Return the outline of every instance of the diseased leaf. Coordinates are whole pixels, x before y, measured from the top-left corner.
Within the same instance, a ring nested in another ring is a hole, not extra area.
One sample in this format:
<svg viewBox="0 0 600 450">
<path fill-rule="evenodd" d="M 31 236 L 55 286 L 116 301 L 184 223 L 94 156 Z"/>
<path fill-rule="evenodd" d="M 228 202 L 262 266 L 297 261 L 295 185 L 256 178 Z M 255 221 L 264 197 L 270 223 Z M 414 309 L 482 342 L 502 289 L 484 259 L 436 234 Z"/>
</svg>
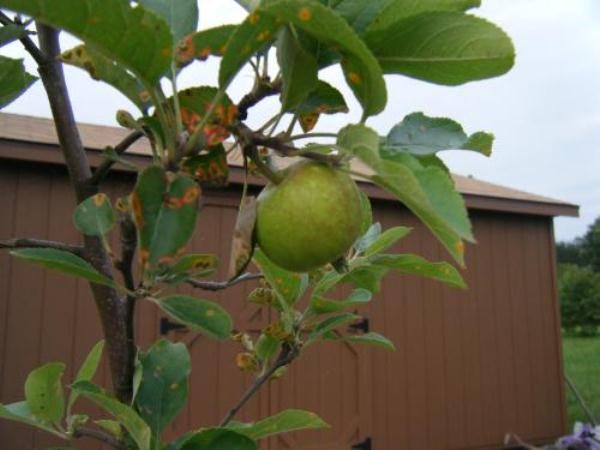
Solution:
<svg viewBox="0 0 600 450">
<path fill-rule="evenodd" d="M 65 363 L 54 362 L 45 365 L 31 371 L 27 377 L 25 384 L 25 397 L 29 410 L 34 417 L 41 422 L 48 424 L 53 424 L 60 423 L 63 417 L 65 410 L 65 402 L 62 384 L 62 378 L 65 368 Z"/>
<path fill-rule="evenodd" d="M 171 266 L 165 268 L 164 272 L 161 272 L 160 277 L 166 282 L 170 284 L 174 284 L 182 282 L 193 277 L 201 277 L 208 276 L 214 273 L 218 269 L 219 260 L 216 255 L 208 254 L 187 254 L 179 258 L 177 262 Z"/>
<path fill-rule="evenodd" d="M 280 412 L 272 416 L 253 423 L 231 423 L 228 427 L 255 440 L 262 439 L 273 435 L 306 429 L 318 429 L 329 428 L 329 425 L 313 412 L 295 409 L 288 409 Z"/>
<path fill-rule="evenodd" d="M 88 198 L 78 205 L 73 214 L 74 223 L 77 229 L 82 233 L 86 235 L 104 235 L 111 229 L 116 221 L 116 214 L 112 207 L 109 197 L 103 193 L 98 193 Z"/>
<path fill-rule="evenodd" d="M 236 431 L 225 428 L 209 428 L 198 432 L 185 439 L 172 449 L 168 450 L 258 450 L 257 444 L 252 440 L 246 436 Z"/>
<path fill-rule="evenodd" d="M 140 173 L 134 189 L 130 196 L 130 202 L 133 212 L 133 217 L 138 233 L 140 262 L 147 279 L 153 277 L 157 268 L 167 266 L 173 263 L 182 252 L 191 237 L 195 227 L 198 208 L 198 198 L 200 194 L 200 189 L 193 179 L 188 176 L 165 171 L 161 168 L 156 166 L 149 166 Z"/>
<path fill-rule="evenodd" d="M 229 39 L 238 25 L 222 25 L 222 26 L 211 28 L 187 35 L 179 44 L 176 50 L 176 60 L 180 66 L 184 66 L 195 60 L 205 61 L 210 55 L 217 56 L 223 56 Z"/>
<path fill-rule="evenodd" d="M 226 88 L 237 73 L 250 57 L 266 43 L 270 42 L 280 27 L 291 24 L 325 45 L 337 48 L 341 57 L 342 68 L 347 81 L 363 108 L 364 116 L 375 115 L 384 109 L 387 99 L 386 87 L 379 65 L 373 55 L 344 19 L 328 8 L 314 0 L 299 1 L 293 0 L 277 0 L 267 3 L 253 11 L 234 33 L 229 43 L 220 68 L 219 81 L 221 87 Z"/>
<path fill-rule="evenodd" d="M 280 31 L 277 41 L 277 59 L 281 70 L 282 82 L 282 87 L 280 99 L 283 111 L 292 109 L 301 104 L 306 97 L 308 92 L 314 89 L 318 81 L 317 76 L 318 69 L 316 60 L 311 54 L 304 50 L 288 26 Z"/>
<path fill-rule="evenodd" d="M 300 124 L 305 133 L 312 130 L 318 121 L 320 114 L 327 114 L 344 113 L 349 111 L 348 107 L 342 94 L 336 89 L 324 81 L 318 80 L 316 86 L 295 110 L 298 114 Z"/>
<path fill-rule="evenodd" d="M 65 251 L 49 248 L 25 248 L 11 251 L 10 254 L 20 259 L 51 269 L 57 270 L 66 274 L 86 279 L 95 283 L 115 287 L 116 285 L 114 281 L 95 270 L 88 262 L 77 256 Z"/>
<path fill-rule="evenodd" d="M 308 284 L 308 276 L 305 274 L 290 272 L 283 269 L 271 262 L 260 248 L 256 248 L 253 257 L 256 264 L 260 269 L 266 280 L 283 300 L 289 305 L 293 305 L 303 294 Z"/>
<path fill-rule="evenodd" d="M 468 137 L 460 124 L 451 119 L 445 118 L 435 118 L 426 116 L 422 113 L 418 112 L 408 115 L 398 124 L 391 129 L 381 150 L 381 154 L 383 158 L 393 159 L 393 154 L 400 151 L 407 152 L 416 156 L 429 156 L 443 150 L 456 149 L 461 149 L 477 151 L 487 156 L 491 155 L 491 148 L 493 140 L 493 135 L 483 132 L 478 132 Z"/>
<path fill-rule="evenodd" d="M 137 6 L 132 6 L 128 0 L 0 0 L 1 7 L 31 16 L 42 22 L 69 32 L 95 48 L 107 57 L 125 66 L 150 85 L 154 86 L 170 66 L 173 47 L 173 40 L 168 25 L 155 14 Z"/>
<path fill-rule="evenodd" d="M 482 0 L 388 0 L 375 19 L 368 25 L 368 31 L 373 31 L 387 28 L 407 17 L 414 16 L 425 12 L 440 11 L 452 11 L 459 12 L 480 6 Z"/>
<path fill-rule="evenodd" d="M 219 339 L 225 339 L 230 336 L 232 329 L 232 320 L 229 314 L 219 305 L 213 302 L 183 295 L 172 295 L 158 300 L 158 304 L 161 309 L 178 321 L 184 324 L 191 330 Z"/>
<path fill-rule="evenodd" d="M 135 400 L 136 407 L 140 415 L 150 427 L 156 439 L 159 439 L 162 432 L 165 428 L 176 416 L 187 401 L 188 391 L 188 379 L 191 369 L 190 355 L 184 343 L 174 343 L 161 339 L 140 356 L 140 362 L 143 369 L 142 381 Z"/>
<path fill-rule="evenodd" d="M 121 425 L 128 431 L 140 450 L 150 450 L 150 443 L 151 435 L 150 428 L 134 410 L 127 405 L 120 402 L 102 389 L 88 381 L 83 380 L 77 382 L 72 385 L 72 389 L 93 402 L 112 415 L 117 418 Z"/>
<path fill-rule="evenodd" d="M 211 108 L 213 103 L 217 97 L 218 89 L 210 86 L 199 86 L 179 91 L 178 96 L 182 122 L 190 135 L 194 133 L 197 127 L 207 113 Z M 208 149 L 211 151 L 219 152 L 219 146 L 229 135 L 228 127 L 232 125 L 237 116 L 237 108 L 227 95 L 223 95 L 217 103 L 209 120 L 204 125 L 202 132 L 202 136 L 203 140 L 197 145 L 198 149 Z"/>
<path fill-rule="evenodd" d="M 25 71 L 23 61 L 19 59 L 11 59 L 0 55 L 0 108 L 3 108 L 20 96 L 38 78 Z"/>
<path fill-rule="evenodd" d="M 500 76 L 511 69 L 514 63 L 515 53 L 511 40 L 502 29 L 487 21 L 471 15 L 454 12 L 430 12 L 408 17 L 385 28 L 370 32 L 365 35 L 365 41 L 377 59 L 384 73 L 396 73 L 434 83 L 445 85 L 459 85 L 467 82 Z"/>
<path fill-rule="evenodd" d="M 204 188 L 214 188 L 226 186 L 229 180 L 229 167 L 227 159 L 227 155 L 223 144 L 219 144 L 208 149 L 200 154 L 190 157 L 184 158 L 180 165 L 180 170 L 185 173 L 193 177 L 200 186 Z"/>
<path fill-rule="evenodd" d="M 198 4 L 197 0 L 138 0 L 138 3 L 148 10 L 152 11 L 164 19 L 169 26 L 175 42 L 179 41 L 182 37 L 195 31 L 198 25 Z"/>
<path fill-rule="evenodd" d="M 229 279 L 233 279 L 240 275 L 251 261 L 254 248 L 254 232 L 256 221 L 257 208 L 256 197 L 252 196 L 245 196 L 241 202 L 233 233 L 228 274 Z"/>
<path fill-rule="evenodd" d="M 144 85 L 122 66 L 89 47 L 83 44 L 75 47 L 64 52 L 60 55 L 60 59 L 65 63 L 82 69 L 88 72 L 94 80 L 102 81 L 112 86 L 124 95 L 143 112 L 149 108 L 150 104 L 150 96 Z"/>
<path fill-rule="evenodd" d="M 414 274 L 434 279 L 459 288 L 466 288 L 466 285 L 460 274 L 455 267 L 445 262 L 438 262 L 432 263 L 419 256 L 410 254 L 402 254 L 400 255 L 381 255 L 372 259 L 372 263 L 377 266 L 396 270 L 400 272 Z"/>
</svg>

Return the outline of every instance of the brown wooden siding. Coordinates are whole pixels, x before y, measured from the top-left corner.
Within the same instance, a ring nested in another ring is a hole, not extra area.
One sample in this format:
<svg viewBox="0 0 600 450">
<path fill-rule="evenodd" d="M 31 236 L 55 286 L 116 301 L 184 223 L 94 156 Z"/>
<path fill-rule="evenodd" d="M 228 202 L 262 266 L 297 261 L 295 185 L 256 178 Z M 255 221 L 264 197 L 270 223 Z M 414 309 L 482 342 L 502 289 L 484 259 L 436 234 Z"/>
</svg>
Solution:
<svg viewBox="0 0 600 450">
<path fill-rule="evenodd" d="M 470 289 L 461 291 L 411 276 L 392 275 L 383 283 L 382 292 L 361 312 L 370 319 L 372 329 L 393 339 L 398 351 L 330 344 L 310 348 L 282 380 L 273 382 L 243 410 L 240 420 L 256 419 L 289 407 L 312 408 L 335 427 L 330 431 L 300 433 L 264 442 L 264 450 L 343 450 L 369 436 L 374 450 L 470 449 L 499 448 L 506 432 L 513 432 L 528 440 L 545 440 L 563 433 L 565 421 L 551 218 L 540 216 L 479 211 L 471 212 L 478 245 L 468 246 L 466 278 Z M 93 344 L 102 336 L 87 284 L 16 261 L 0 251 L 0 401 L 6 403 L 23 399 L 23 383 L 29 370 L 53 359 L 67 362 L 66 382 L 70 380 Z M 63 167 L 0 159 L 0 239 L 18 236 L 78 242 L 79 237 L 70 222 L 74 202 Z M 191 333 L 175 331 L 169 337 L 189 344 L 193 363 L 189 403 L 168 433 L 174 435 L 190 429 L 216 424 L 252 380 L 234 367 L 236 344 L 212 341 Z M 198 225 L 199 231 L 191 246 L 194 250 L 217 253 L 226 261 L 229 251 L 229 238 L 235 218 L 238 191 L 230 190 L 208 194 Z M 449 257 L 412 215 L 395 203 L 381 200 L 374 203 L 375 216 L 386 228 L 399 224 L 413 226 L 415 231 L 394 249 L 419 254 L 435 261 Z M 198 296 L 220 300 L 233 314 L 237 328 L 256 332 L 270 320 L 269 313 L 246 303 L 244 298 L 253 285 L 248 283 L 220 293 L 195 292 Z M 43 449 L 60 443 L 28 428 L 0 420 L 0 449 Z M 144 348 L 158 337 L 158 325 L 161 315 L 152 304 L 141 304 L 137 313 L 137 338 Z M 113 198 L 127 192 L 133 182 L 129 174 L 114 175 L 107 189 Z M 104 384 L 109 377 L 105 365 L 96 381 Z M 100 446 L 82 440 L 77 448 L 96 449 Z"/>
</svg>

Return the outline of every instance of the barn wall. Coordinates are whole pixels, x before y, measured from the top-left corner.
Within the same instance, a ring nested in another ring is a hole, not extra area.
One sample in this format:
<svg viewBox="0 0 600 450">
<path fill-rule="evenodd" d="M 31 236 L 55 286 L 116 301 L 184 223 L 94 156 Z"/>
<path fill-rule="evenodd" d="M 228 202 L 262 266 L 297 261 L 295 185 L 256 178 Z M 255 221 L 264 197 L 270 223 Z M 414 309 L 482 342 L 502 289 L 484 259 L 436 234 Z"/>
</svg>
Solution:
<svg viewBox="0 0 600 450">
<path fill-rule="evenodd" d="M 384 283 L 381 294 L 362 313 L 370 319 L 371 329 L 389 336 L 398 347 L 395 353 L 374 349 L 323 346 L 309 352 L 291 368 L 289 375 L 261 392 L 244 411 L 240 418 L 248 421 L 291 406 L 313 409 L 342 431 L 304 434 L 301 438 L 274 439 L 265 444 L 270 450 L 301 449 L 299 442 L 307 441 L 312 449 L 341 450 L 369 435 L 375 450 L 498 448 L 507 430 L 532 440 L 554 437 L 564 430 L 564 403 L 556 294 L 553 281 L 554 261 L 551 218 L 546 217 L 472 211 L 472 218 L 479 245 L 468 246 L 466 278 L 470 287 L 463 292 L 411 276 L 391 275 Z M 88 350 L 102 335 L 87 284 L 10 259 L 6 252 L 0 252 L 0 400 L 5 403 L 22 399 L 23 380 L 32 368 L 54 359 L 67 362 L 67 381 L 71 379 Z M 0 160 L 0 239 L 17 236 L 78 242 L 78 235 L 70 222 L 74 202 L 63 167 Z M 238 349 L 232 343 L 215 343 L 188 333 L 171 331 L 168 337 L 190 343 L 193 363 L 190 403 L 169 432 L 173 433 L 217 422 L 251 381 L 232 365 Z M 217 253 L 226 261 L 238 194 L 233 191 L 209 195 L 198 225 L 203 232 L 192 243 L 193 250 Z M 374 214 L 384 226 L 409 225 L 416 229 L 395 250 L 420 254 L 434 260 L 448 258 L 441 248 L 407 211 L 389 202 L 376 202 Z M 254 285 L 248 283 L 219 294 L 195 293 L 205 298 L 219 299 L 233 313 L 237 328 L 257 331 L 269 321 L 268 314 L 242 301 Z M 1 448 L 21 449 L 42 448 L 58 443 L 27 428 L 0 421 Z M 141 304 L 137 317 L 139 343 L 144 347 L 158 337 L 159 312 L 151 305 Z M 107 190 L 114 197 L 124 194 L 131 185 L 131 176 L 114 176 Z M 103 384 L 109 377 L 104 365 L 96 381 Z M 94 443 L 82 441 L 80 448 L 101 448 Z"/>
</svg>

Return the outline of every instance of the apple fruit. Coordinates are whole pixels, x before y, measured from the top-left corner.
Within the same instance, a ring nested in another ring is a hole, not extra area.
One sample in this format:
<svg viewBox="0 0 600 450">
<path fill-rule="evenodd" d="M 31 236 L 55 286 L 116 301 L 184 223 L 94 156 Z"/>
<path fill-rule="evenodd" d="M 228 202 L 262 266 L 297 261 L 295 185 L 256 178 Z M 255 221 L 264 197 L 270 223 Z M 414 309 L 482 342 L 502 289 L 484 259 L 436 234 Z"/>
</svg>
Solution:
<svg viewBox="0 0 600 450">
<path fill-rule="evenodd" d="M 309 160 L 304 160 L 294 164 L 280 173 L 283 179 L 277 184 L 272 183 L 266 186 L 257 199 L 256 239 L 259 246 L 270 260 L 284 269 L 295 272 L 307 272 L 333 261 L 344 255 L 360 235 L 364 222 L 363 201 L 361 191 L 349 175 L 329 165 Z"/>
</svg>

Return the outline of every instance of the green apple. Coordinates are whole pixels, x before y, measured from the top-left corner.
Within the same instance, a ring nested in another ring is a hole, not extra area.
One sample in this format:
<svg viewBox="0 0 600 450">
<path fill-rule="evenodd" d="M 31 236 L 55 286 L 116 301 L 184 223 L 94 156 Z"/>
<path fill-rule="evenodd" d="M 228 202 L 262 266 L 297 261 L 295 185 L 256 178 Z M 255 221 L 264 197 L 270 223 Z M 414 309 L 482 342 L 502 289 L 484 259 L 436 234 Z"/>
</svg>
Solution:
<svg viewBox="0 0 600 450">
<path fill-rule="evenodd" d="M 305 160 L 294 164 L 284 171 L 282 181 L 277 184 L 272 183 L 265 187 L 258 198 L 256 230 L 257 243 L 269 259 L 283 268 L 295 272 L 305 272 L 313 270 L 344 255 L 360 235 L 364 219 L 363 200 L 359 188 L 349 175 L 329 165 Z"/>
</svg>

